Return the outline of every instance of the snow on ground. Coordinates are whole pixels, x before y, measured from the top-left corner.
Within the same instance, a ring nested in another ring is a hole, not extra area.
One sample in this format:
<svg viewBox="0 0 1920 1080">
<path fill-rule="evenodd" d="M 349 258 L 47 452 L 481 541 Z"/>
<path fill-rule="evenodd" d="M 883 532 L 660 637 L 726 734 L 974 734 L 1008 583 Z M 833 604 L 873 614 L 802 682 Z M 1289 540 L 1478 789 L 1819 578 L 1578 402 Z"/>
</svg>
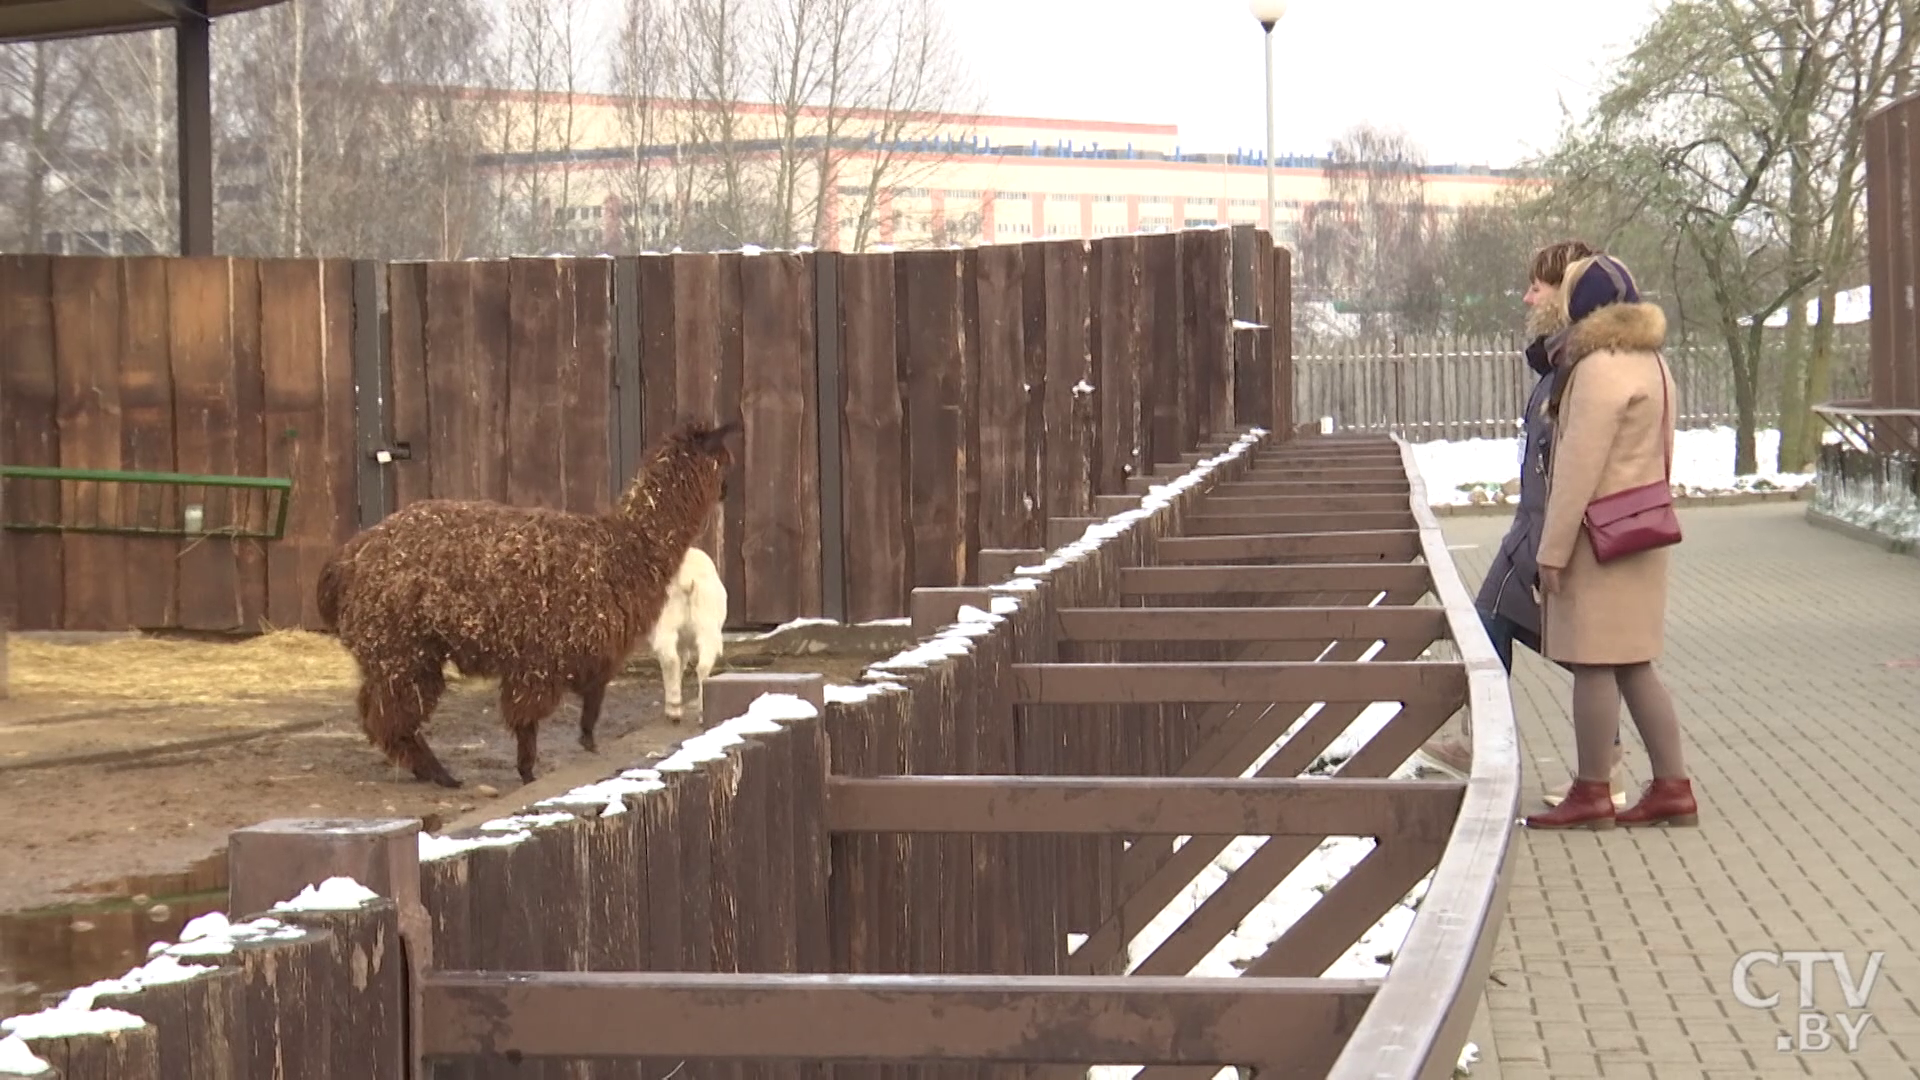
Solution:
<svg viewBox="0 0 1920 1080">
<path fill-rule="evenodd" d="M 1432 505 L 1460 505 L 1478 501 L 1517 501 L 1517 496 L 1501 496 L 1499 488 L 1519 478 L 1521 451 L 1518 437 L 1506 439 L 1474 439 L 1457 442 L 1439 441 L 1413 444 L 1413 450 Z M 1781 474 L 1763 465 L 1777 460 L 1779 433 L 1776 429 L 1756 432 L 1756 454 L 1764 468 L 1752 476 L 1735 476 L 1735 431 L 1728 427 L 1682 430 L 1676 434 L 1673 482 L 1689 496 L 1772 490 L 1795 490 L 1813 481 L 1813 474 Z M 1485 493 L 1475 500 L 1475 491 Z"/>
</svg>

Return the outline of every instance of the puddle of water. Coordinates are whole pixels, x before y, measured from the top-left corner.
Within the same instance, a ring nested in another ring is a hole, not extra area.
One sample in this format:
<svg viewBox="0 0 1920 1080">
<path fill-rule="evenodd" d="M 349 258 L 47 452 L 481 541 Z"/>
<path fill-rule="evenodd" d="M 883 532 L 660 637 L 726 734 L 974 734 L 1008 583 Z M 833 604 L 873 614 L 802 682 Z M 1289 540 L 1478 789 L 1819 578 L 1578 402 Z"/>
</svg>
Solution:
<svg viewBox="0 0 1920 1080">
<path fill-rule="evenodd" d="M 0 1017 L 35 1011 L 77 986 L 120 975 L 146 961 L 148 946 L 155 941 L 175 941 L 186 922 L 204 913 L 226 910 L 226 854 L 222 850 L 177 873 L 128 877 L 86 885 L 73 890 L 86 898 L 59 906 L 0 913 Z"/>
</svg>

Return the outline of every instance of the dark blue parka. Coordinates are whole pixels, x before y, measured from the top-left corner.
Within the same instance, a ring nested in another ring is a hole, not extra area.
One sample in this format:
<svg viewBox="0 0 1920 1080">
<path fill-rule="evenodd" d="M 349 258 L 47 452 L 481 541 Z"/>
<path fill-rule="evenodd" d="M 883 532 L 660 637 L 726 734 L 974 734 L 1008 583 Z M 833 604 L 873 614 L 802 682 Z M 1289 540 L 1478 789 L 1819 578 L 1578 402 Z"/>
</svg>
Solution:
<svg viewBox="0 0 1920 1080">
<path fill-rule="evenodd" d="M 1551 424 L 1544 411 L 1556 377 L 1548 349 L 1560 342 L 1542 338 L 1529 345 L 1526 355 L 1530 367 L 1540 376 L 1529 396 L 1522 419 L 1522 458 L 1519 499 L 1516 515 L 1486 575 L 1476 601 L 1482 611 L 1500 615 L 1537 636 L 1540 630 L 1541 614 L 1534 592 L 1537 576 L 1537 551 L 1543 528 L 1547 498 L 1548 456 L 1552 440 Z"/>
</svg>

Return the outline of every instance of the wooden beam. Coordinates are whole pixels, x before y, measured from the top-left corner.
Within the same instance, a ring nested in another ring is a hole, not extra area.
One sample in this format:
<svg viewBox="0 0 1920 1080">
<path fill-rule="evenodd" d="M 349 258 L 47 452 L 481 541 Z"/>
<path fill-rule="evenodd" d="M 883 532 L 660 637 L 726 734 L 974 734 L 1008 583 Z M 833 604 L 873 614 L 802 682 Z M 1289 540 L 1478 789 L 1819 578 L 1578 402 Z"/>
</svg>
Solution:
<svg viewBox="0 0 1920 1080">
<path fill-rule="evenodd" d="M 1411 512 L 1404 508 L 1380 511 L 1316 512 L 1294 513 L 1234 513 L 1231 508 L 1217 508 L 1203 504 L 1202 512 L 1187 517 L 1183 523 L 1183 531 L 1188 537 L 1290 534 L 1315 534 L 1360 531 L 1400 531 L 1416 528 Z"/>
<path fill-rule="evenodd" d="M 1409 510 L 1409 496 L 1405 494 L 1347 495 L 1303 495 L 1249 496 L 1218 493 L 1209 493 L 1200 504 L 1201 511 L 1211 515 L 1374 512 L 1405 512 Z"/>
<path fill-rule="evenodd" d="M 1448 834 L 1465 792 L 1464 782 L 1372 779 L 1340 780 L 1108 777 L 911 776 L 866 779 L 830 778 L 827 802 L 828 828 L 836 833 L 1111 834 L 1148 836 L 1323 836 L 1403 837 L 1438 843 Z"/>
<path fill-rule="evenodd" d="M 1309 481 L 1381 482 L 1403 482 L 1408 478 L 1397 461 L 1390 465 L 1371 465 L 1346 461 L 1330 461 L 1321 463 L 1262 463 L 1244 472 L 1239 478 L 1239 482 L 1262 483 Z"/>
<path fill-rule="evenodd" d="M 1428 645 L 1447 632 L 1446 612 L 1438 607 L 1381 607 L 1259 607 L 1237 608 L 1185 607 L 1133 608 L 1063 608 L 1056 611 L 1058 631 L 1063 640 L 1091 642 L 1148 641 L 1207 641 L 1342 640 L 1360 638 L 1379 640 L 1423 637 Z"/>
<path fill-rule="evenodd" d="M 1380 495 L 1398 495 L 1405 499 L 1410 491 L 1408 482 L 1404 479 L 1397 481 L 1319 481 L 1249 482 L 1237 480 L 1220 483 L 1209 493 L 1214 496 Z"/>
<path fill-rule="evenodd" d="M 1466 702 L 1466 670 L 1457 662 L 1289 662 L 1012 664 L 1015 702 L 1021 704 L 1149 704 L 1239 702 Z"/>
<path fill-rule="evenodd" d="M 440 971 L 427 974 L 421 984 L 424 1050 L 429 1059 L 637 1058 L 889 1062 L 955 1061 L 1012 1063 L 1258 1065 L 1262 1076 L 1318 1076 L 1336 1056 L 1379 987 L 1379 980 L 1200 978 L 1110 978 L 975 976 Z"/>
<path fill-rule="evenodd" d="M 1217 562 L 1244 559 L 1299 559 L 1336 556 L 1343 557 L 1375 558 L 1395 562 L 1410 562 L 1421 553 L 1419 532 L 1410 530 L 1392 530 L 1294 534 L 1258 534 L 1216 537 L 1179 537 L 1160 539 L 1156 546 L 1157 554 L 1166 562 Z"/>
<path fill-rule="evenodd" d="M 1184 565 L 1122 568 L 1120 590 L 1123 595 L 1292 594 L 1330 592 L 1420 590 L 1423 595 L 1431 583 L 1430 570 L 1425 564 L 1357 563 L 1330 563 L 1290 566 Z"/>
</svg>

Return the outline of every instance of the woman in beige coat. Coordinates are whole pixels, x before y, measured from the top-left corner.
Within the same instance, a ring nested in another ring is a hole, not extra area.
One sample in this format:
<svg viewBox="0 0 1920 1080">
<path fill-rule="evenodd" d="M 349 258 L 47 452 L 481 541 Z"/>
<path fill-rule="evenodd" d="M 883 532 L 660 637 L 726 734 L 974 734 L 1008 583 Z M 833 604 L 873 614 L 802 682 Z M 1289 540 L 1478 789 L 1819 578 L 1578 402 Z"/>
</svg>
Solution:
<svg viewBox="0 0 1920 1080">
<path fill-rule="evenodd" d="M 1670 478 L 1674 438 L 1672 378 L 1661 354 L 1667 323 L 1661 307 L 1641 301 L 1628 269 L 1610 256 L 1598 255 L 1569 266 L 1557 300 L 1567 319 L 1548 347 L 1561 371 L 1547 410 L 1554 423 L 1546 514 L 1537 557 L 1543 603 L 1542 647 L 1547 656 L 1574 671 L 1573 709 L 1578 751 L 1577 777 L 1559 807 L 1527 819 L 1528 826 L 1550 828 L 1697 823 L 1698 813 L 1684 765 L 1678 719 L 1670 696 L 1653 667 L 1663 649 L 1670 547 L 1643 551 L 1600 564 L 1596 560 L 1582 519 L 1594 499 Z M 1623 697 L 1647 749 L 1655 779 L 1635 805 L 1615 812 L 1608 779 Z"/>
</svg>

